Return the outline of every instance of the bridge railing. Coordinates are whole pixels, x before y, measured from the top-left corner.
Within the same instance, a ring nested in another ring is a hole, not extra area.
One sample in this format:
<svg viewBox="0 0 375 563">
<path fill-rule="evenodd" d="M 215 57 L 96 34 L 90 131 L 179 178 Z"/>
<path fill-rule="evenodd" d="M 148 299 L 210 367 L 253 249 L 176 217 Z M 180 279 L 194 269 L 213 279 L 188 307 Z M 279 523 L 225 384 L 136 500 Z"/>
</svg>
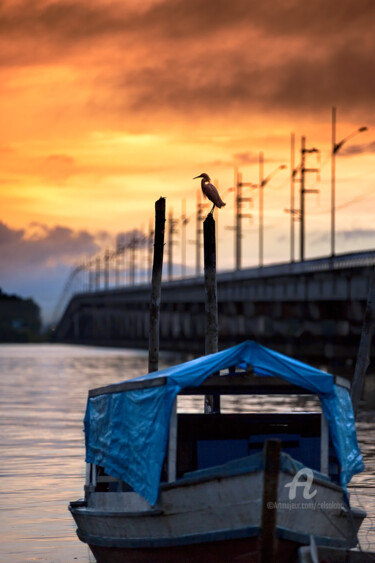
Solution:
<svg viewBox="0 0 375 563">
<path fill-rule="evenodd" d="M 218 274 L 218 282 L 228 282 L 237 280 L 254 279 L 292 275 L 300 275 L 323 271 L 336 270 L 352 268 L 375 267 L 375 250 L 358 252 L 306 260 L 302 262 L 292 262 L 266 265 L 262 267 L 252 267 L 239 270 L 223 271 Z M 93 293 L 99 291 L 110 291 L 115 289 L 145 285 L 149 283 L 145 278 L 140 277 L 132 283 L 125 283 L 120 276 L 108 274 L 106 286 L 100 284 L 101 274 L 92 284 L 92 278 L 83 265 L 73 267 L 66 282 L 62 293 L 56 305 L 53 318 L 56 325 L 72 297 L 79 293 Z M 195 279 L 201 281 L 203 277 L 191 276 L 187 276 L 174 279 L 165 283 L 181 284 L 190 283 Z"/>
</svg>

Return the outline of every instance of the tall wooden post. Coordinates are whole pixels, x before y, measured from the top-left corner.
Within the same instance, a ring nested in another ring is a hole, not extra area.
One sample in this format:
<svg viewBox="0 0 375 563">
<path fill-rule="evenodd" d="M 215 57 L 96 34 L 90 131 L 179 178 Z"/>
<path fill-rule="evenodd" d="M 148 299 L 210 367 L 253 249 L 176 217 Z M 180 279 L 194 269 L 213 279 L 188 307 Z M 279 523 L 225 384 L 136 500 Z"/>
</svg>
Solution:
<svg viewBox="0 0 375 563">
<path fill-rule="evenodd" d="M 149 372 L 158 371 L 159 347 L 159 335 L 160 313 L 161 289 L 163 262 L 165 224 L 165 198 L 161 198 L 155 204 L 155 221 L 154 244 L 154 251 L 151 288 L 150 313 L 149 348 L 149 353 L 148 368 Z"/>
<path fill-rule="evenodd" d="M 280 463 L 281 441 L 273 438 L 265 441 L 264 454 L 264 474 L 263 487 L 262 510 L 261 533 L 260 552 L 259 563 L 268 563 L 273 561 L 277 561 L 276 557 L 277 545 L 276 533 L 277 517 L 278 480 Z"/>
<path fill-rule="evenodd" d="M 201 189 L 197 189 L 197 198 L 196 221 L 196 274 L 197 278 L 200 274 L 201 264 L 201 242 L 200 238 L 201 232 L 201 221 L 202 205 L 201 198 L 202 194 Z"/>
<path fill-rule="evenodd" d="M 204 258 L 205 280 L 205 315 L 206 319 L 205 338 L 205 354 L 210 354 L 218 352 L 218 319 L 217 296 L 216 261 L 215 223 L 213 216 L 210 213 L 204 221 Z M 214 398 L 210 395 L 205 395 L 205 413 L 211 413 L 214 409 Z"/>
</svg>

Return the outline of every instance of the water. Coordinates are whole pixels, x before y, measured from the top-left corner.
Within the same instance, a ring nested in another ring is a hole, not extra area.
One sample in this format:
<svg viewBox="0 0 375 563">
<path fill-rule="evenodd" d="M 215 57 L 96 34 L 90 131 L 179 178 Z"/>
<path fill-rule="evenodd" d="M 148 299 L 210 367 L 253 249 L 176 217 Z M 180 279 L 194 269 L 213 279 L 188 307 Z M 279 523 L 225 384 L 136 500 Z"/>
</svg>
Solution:
<svg viewBox="0 0 375 563">
<path fill-rule="evenodd" d="M 84 445 L 82 424 L 88 389 L 140 375 L 147 372 L 147 354 L 141 351 L 50 345 L 0 345 L 0 563 L 46 562 L 51 563 L 86 563 L 94 560 L 87 547 L 76 538 L 74 521 L 67 510 L 68 501 L 82 497 L 84 477 Z M 358 427 L 359 437 L 367 469 L 353 480 L 356 486 L 351 488 L 352 505 L 365 507 L 369 515 L 359 536 L 364 549 L 375 548 L 375 446 L 373 441 L 375 426 L 375 413 L 370 411 L 361 415 Z M 161 356 L 161 367 L 180 362 L 181 358 L 170 354 Z M 253 410 L 268 407 L 260 397 L 251 400 Z M 238 401 L 228 399 L 227 408 L 239 410 Z M 277 409 L 283 409 L 286 401 L 281 398 L 275 405 Z M 294 405 L 299 410 L 307 407 L 297 398 Z"/>
</svg>

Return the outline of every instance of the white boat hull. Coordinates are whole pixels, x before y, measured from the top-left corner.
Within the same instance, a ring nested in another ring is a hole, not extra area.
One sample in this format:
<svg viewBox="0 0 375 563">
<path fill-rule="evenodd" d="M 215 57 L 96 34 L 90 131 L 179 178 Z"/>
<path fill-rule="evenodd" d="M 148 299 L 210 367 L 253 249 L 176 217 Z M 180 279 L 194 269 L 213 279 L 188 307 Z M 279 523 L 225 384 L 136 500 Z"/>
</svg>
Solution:
<svg viewBox="0 0 375 563">
<path fill-rule="evenodd" d="M 226 466 L 219 466 L 208 471 L 191 473 L 189 477 L 162 486 L 158 503 L 154 508 L 135 492 L 119 492 L 89 493 L 86 504 L 69 506 L 78 527 L 77 533 L 81 540 L 88 543 L 98 561 L 165 561 L 192 561 L 197 560 L 228 561 L 226 551 L 230 550 L 232 561 L 250 560 L 257 558 L 261 521 L 263 486 L 263 470 L 240 472 L 234 475 L 225 470 Z M 317 544 L 346 548 L 354 547 L 357 543 L 357 532 L 365 515 L 363 511 L 347 508 L 341 488 L 325 479 L 314 478 L 311 488 L 315 493 L 312 499 L 306 499 L 306 487 L 296 487 L 296 498 L 290 499 L 290 485 L 294 474 L 282 469 L 279 474 L 278 501 L 272 509 L 277 511 L 277 532 L 280 560 L 288 561 L 296 555 L 298 546 L 308 544 L 311 533 Z"/>
</svg>

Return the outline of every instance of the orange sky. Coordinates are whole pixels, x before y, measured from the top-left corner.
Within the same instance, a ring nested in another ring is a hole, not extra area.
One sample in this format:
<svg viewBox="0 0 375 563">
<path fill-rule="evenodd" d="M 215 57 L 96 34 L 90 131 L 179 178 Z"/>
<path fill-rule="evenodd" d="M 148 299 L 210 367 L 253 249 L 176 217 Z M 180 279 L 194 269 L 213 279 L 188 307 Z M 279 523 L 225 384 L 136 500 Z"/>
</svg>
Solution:
<svg viewBox="0 0 375 563">
<path fill-rule="evenodd" d="M 217 181 L 228 205 L 220 212 L 219 267 L 231 267 L 233 260 L 233 238 L 223 227 L 233 225 L 233 195 L 224 191 L 233 184 L 233 165 L 239 165 L 245 181 L 258 182 L 258 151 L 265 154 L 265 176 L 281 163 L 290 164 L 290 131 L 295 131 L 298 149 L 301 135 L 306 135 L 308 145 L 321 148 L 321 182 L 317 186 L 312 175 L 308 187 L 318 187 L 321 194 L 307 196 L 307 257 L 329 253 L 330 197 L 330 124 L 332 104 L 337 106 L 337 141 L 364 124 L 370 129 L 345 144 L 337 161 L 337 252 L 374 247 L 373 210 L 375 206 L 375 111 L 374 35 L 375 7 L 373 0 L 314 0 L 308 3 L 297 0 L 247 0 L 215 1 L 190 0 L 52 1 L 5 0 L 0 7 L 1 120 L 0 141 L 0 202 L 5 233 L 0 241 L 4 248 L 18 231 L 18 243 L 31 238 L 46 246 L 46 239 L 60 236 L 61 260 L 77 259 L 77 252 L 69 251 L 71 239 L 88 235 L 89 244 L 78 247 L 85 255 L 121 231 L 148 226 L 155 200 L 162 195 L 167 197 L 167 206 L 180 216 L 182 197 L 187 199 L 187 215 L 194 214 L 198 181 L 191 178 L 204 171 Z M 265 190 L 265 262 L 289 259 L 289 217 L 282 211 L 289 206 L 289 170 L 280 171 Z M 257 192 L 253 192 L 253 223 L 244 223 L 244 265 L 257 262 Z M 308 157 L 312 167 L 319 164 L 314 155 Z M 190 247 L 189 263 L 194 264 L 194 251 Z M 192 221 L 188 238 L 194 237 Z"/>
</svg>

